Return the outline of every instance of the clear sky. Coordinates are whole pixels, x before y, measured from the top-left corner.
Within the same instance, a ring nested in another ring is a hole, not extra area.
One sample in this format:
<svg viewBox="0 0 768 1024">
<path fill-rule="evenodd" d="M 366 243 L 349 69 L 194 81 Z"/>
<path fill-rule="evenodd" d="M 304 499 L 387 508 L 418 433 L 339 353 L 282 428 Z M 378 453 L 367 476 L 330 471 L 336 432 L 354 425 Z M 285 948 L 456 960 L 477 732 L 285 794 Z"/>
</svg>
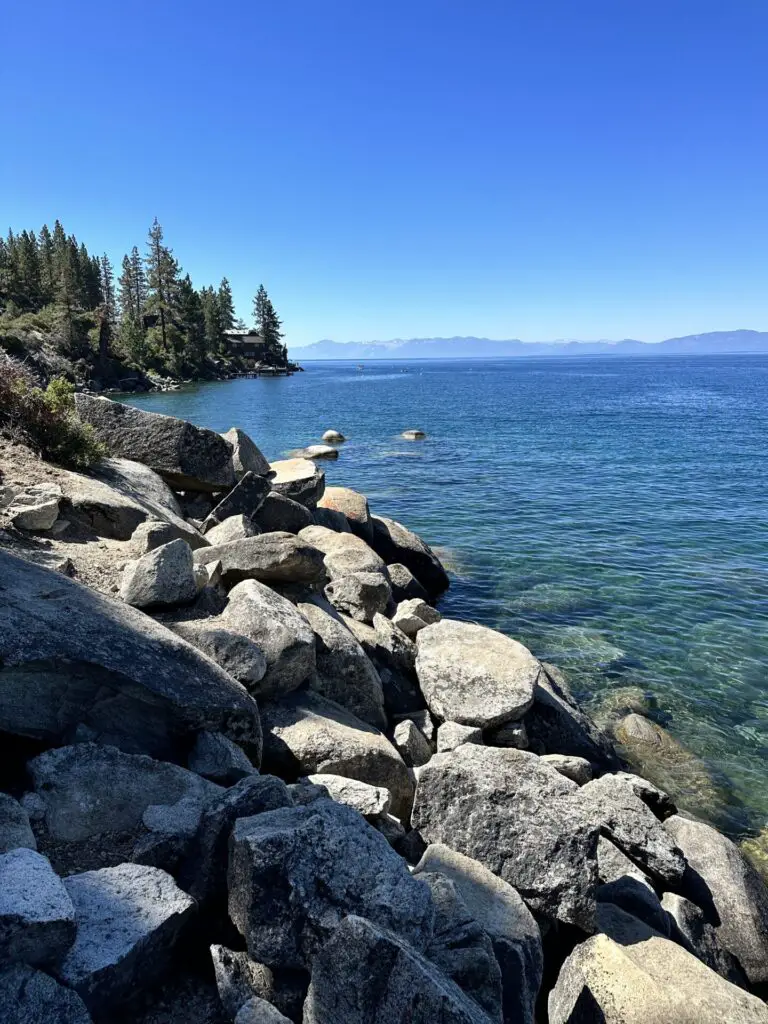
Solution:
<svg viewBox="0 0 768 1024">
<path fill-rule="evenodd" d="M 94 251 L 107 251 L 117 263 L 131 244 L 144 245 L 148 225 L 157 214 L 177 255 L 198 286 L 229 276 L 241 316 L 250 318 L 251 296 L 262 280 L 284 319 L 289 343 L 464 335 L 527 339 L 632 337 L 648 340 L 715 329 L 768 328 L 768 4 L 763 0 L 224 0 L 133 0 L 129 3 L 31 1 L 4 4 L 2 18 L 0 170 L 0 228 L 22 229 L 59 219 Z"/>
</svg>

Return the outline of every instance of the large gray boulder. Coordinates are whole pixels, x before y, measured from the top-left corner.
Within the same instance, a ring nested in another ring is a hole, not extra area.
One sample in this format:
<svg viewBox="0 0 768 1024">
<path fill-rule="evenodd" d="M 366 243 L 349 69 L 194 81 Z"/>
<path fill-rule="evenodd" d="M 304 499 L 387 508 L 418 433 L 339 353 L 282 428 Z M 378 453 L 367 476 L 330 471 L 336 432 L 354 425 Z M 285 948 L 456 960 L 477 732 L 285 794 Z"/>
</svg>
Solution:
<svg viewBox="0 0 768 1024">
<path fill-rule="evenodd" d="M 307 620 L 315 635 L 317 675 L 311 680 L 312 689 L 346 708 L 362 720 L 379 729 L 385 729 L 387 724 L 382 686 L 378 673 L 356 639 L 349 631 L 330 605 L 318 599 L 317 603 L 301 603 L 297 608 Z"/>
<path fill-rule="evenodd" d="M 271 481 L 271 489 L 301 504 L 310 509 L 314 509 L 323 494 L 325 486 L 325 474 L 310 459 L 294 458 L 270 463 Z"/>
<path fill-rule="evenodd" d="M 698 906 L 679 894 L 669 892 L 664 894 L 661 905 L 668 917 L 669 937 L 685 947 L 710 968 L 732 983 L 747 989 L 746 977 L 739 966 L 736 958 L 722 945 L 716 930 L 706 919 L 704 912 Z"/>
<path fill-rule="evenodd" d="M 768 889 L 758 873 L 734 843 L 706 824 L 676 815 L 667 819 L 663 826 L 683 853 L 689 866 L 681 891 L 705 911 L 708 921 L 716 927 L 718 937 L 723 946 L 736 957 L 752 986 L 768 983 Z"/>
<path fill-rule="evenodd" d="M 323 496 L 318 503 L 318 507 L 334 510 L 345 516 L 353 532 L 369 543 L 373 540 L 373 528 L 367 499 L 364 495 L 348 487 L 333 486 L 326 487 Z"/>
<path fill-rule="evenodd" d="M 264 768 L 288 779 L 318 773 L 337 774 L 386 788 L 392 795 L 392 812 L 402 819 L 407 819 L 413 797 L 413 784 L 409 771 L 396 750 L 384 735 L 335 703 L 311 692 L 292 693 L 278 703 L 265 702 L 261 709 L 265 733 Z"/>
<path fill-rule="evenodd" d="M 535 688 L 533 705 L 525 716 L 525 724 L 530 749 L 538 754 L 566 754 L 582 757 L 604 769 L 614 769 L 619 767 L 619 761 L 608 738 L 579 706 L 551 668 L 547 666 L 541 674 Z"/>
<path fill-rule="evenodd" d="M 449 579 L 441 563 L 430 547 L 416 534 L 394 520 L 384 517 L 372 516 L 373 531 L 372 548 L 388 563 L 399 563 L 406 566 L 427 591 L 430 597 L 436 597 L 449 587 Z"/>
<path fill-rule="evenodd" d="M 205 619 L 192 619 L 167 624 L 172 630 L 211 659 L 255 696 L 261 696 L 260 684 L 267 672 L 267 659 L 260 647 L 251 639 L 222 625 L 218 617 Z"/>
<path fill-rule="evenodd" d="M 420 877 L 423 872 L 438 872 L 456 885 L 469 912 L 491 940 L 496 959 L 501 969 L 502 991 L 502 1013 L 505 1024 L 534 1024 L 536 1002 L 543 974 L 543 955 L 541 935 L 536 921 L 515 889 L 477 861 L 464 856 L 441 844 L 431 844 L 414 870 L 415 877 Z"/>
<path fill-rule="evenodd" d="M 219 524 L 208 529 L 205 536 L 209 545 L 213 547 L 224 545 L 258 535 L 261 531 L 249 516 L 242 513 L 228 517 Z"/>
<path fill-rule="evenodd" d="M 606 836 L 643 869 L 668 884 L 680 883 L 687 867 L 683 855 L 661 823 L 641 799 L 635 794 L 631 785 L 619 776 L 605 775 L 582 786 L 579 792 L 586 812 Z"/>
<path fill-rule="evenodd" d="M 541 672 L 541 665 L 524 646 L 500 633 L 479 625 L 447 619 L 443 619 L 417 632 L 416 670 L 422 692 L 430 709 L 438 718 L 485 728 L 520 719 L 532 705 L 535 686 Z"/>
<path fill-rule="evenodd" d="M 218 786 L 179 766 L 92 743 L 81 743 L 71 746 L 50 750 L 31 760 L 28 766 L 35 794 L 36 824 L 40 850 L 50 856 L 56 866 L 68 871 L 116 864 L 127 855 L 133 860 L 173 867 L 197 832 L 204 809 L 221 791 Z"/>
<path fill-rule="evenodd" d="M 469 910 L 456 883 L 451 879 L 439 873 L 423 871 L 417 876 L 429 886 L 435 906 L 435 917 L 432 935 L 424 954 L 450 978 L 487 1013 L 489 1020 L 501 1023 L 503 1019 L 502 1006 L 502 978 L 491 940 Z"/>
<path fill-rule="evenodd" d="M 224 585 L 229 587 L 246 580 L 258 580 L 262 582 L 312 583 L 323 577 L 324 572 L 323 557 L 320 551 L 286 531 L 262 534 L 199 550 L 194 556 L 196 565 L 217 561 L 221 562 L 221 578 Z"/>
<path fill-rule="evenodd" d="M 146 989 L 162 979 L 170 965 L 175 945 L 194 917 L 196 903 L 176 885 L 172 877 L 160 869 L 136 864 L 121 865 L 69 876 L 64 883 L 74 906 L 77 925 L 77 938 L 58 971 L 59 978 L 76 991 L 93 1013 L 100 1015 L 116 1010 L 128 998 L 136 995 L 137 979 Z"/>
<path fill-rule="evenodd" d="M 409 637 L 414 638 L 419 631 L 428 625 L 438 623 L 441 619 L 440 613 L 425 601 L 417 598 L 400 601 L 391 619 L 395 625 Z"/>
<path fill-rule="evenodd" d="M 146 466 L 128 459 L 110 458 L 101 461 L 86 474 L 60 471 L 60 478 L 64 495 L 60 510 L 63 516 L 100 536 L 121 540 L 131 540 L 138 526 L 150 520 L 163 522 L 174 533 L 164 541 L 179 538 L 184 539 L 194 548 L 203 546 L 207 543 L 193 525 L 186 522 L 176 497 L 162 478 Z"/>
<path fill-rule="evenodd" d="M 59 984 L 47 974 L 24 965 L 17 965 L 0 971 L 0 1004 L 2 1008 L 4 1024 L 92 1024 L 92 1019 L 80 997 L 70 989 Z"/>
<path fill-rule="evenodd" d="M 237 515 L 245 515 L 251 518 L 262 505 L 270 490 L 270 483 L 268 479 L 257 475 L 249 471 L 244 474 L 235 485 L 210 512 L 203 525 L 202 531 L 205 535 L 210 529 L 224 522 L 227 518 Z"/>
<path fill-rule="evenodd" d="M 389 1024 L 396 1021 L 411 1024 L 489 1024 L 489 1019 L 482 1009 L 433 963 L 397 935 L 360 916 L 351 914 L 341 924 L 315 958 L 312 967 L 312 979 L 304 1006 L 303 1024 Z"/>
<path fill-rule="evenodd" d="M 242 1005 L 235 1018 L 234 1024 L 291 1024 L 290 1019 L 281 1013 L 273 1004 L 255 995 Z"/>
<path fill-rule="evenodd" d="M 255 524 L 265 533 L 283 531 L 296 534 L 313 523 L 313 515 L 305 506 L 275 491 L 271 491 L 255 514 L 254 519 Z"/>
<path fill-rule="evenodd" d="M 248 471 L 260 476 L 267 476 L 270 471 L 269 463 L 249 436 L 241 428 L 233 427 L 221 436 L 232 446 L 232 462 L 236 477 L 240 480 Z"/>
<path fill-rule="evenodd" d="M 54 965 L 62 959 L 75 939 L 76 928 L 74 908 L 65 888 L 45 857 L 30 849 L 17 849 L 0 856 L 0 963 L 24 963 L 34 966 Z"/>
<path fill-rule="evenodd" d="M 256 580 L 247 580 L 236 585 L 230 593 L 227 605 L 220 617 L 221 625 L 251 639 L 263 651 L 267 664 L 267 671 L 259 683 L 259 694 L 264 697 L 281 695 L 297 689 L 315 670 L 315 636 L 307 621 L 288 600 Z"/>
<path fill-rule="evenodd" d="M 356 572 L 333 579 L 325 588 L 325 595 L 335 608 L 357 620 L 371 623 L 376 614 L 384 613 L 391 602 L 391 591 L 388 581 L 382 573 L 362 572 Z"/>
<path fill-rule="evenodd" d="M 196 649 L 140 611 L 110 599 L 57 574 L 0 551 L 0 729 L 50 743 L 68 743 L 81 725 L 94 736 L 128 751 L 176 759 L 189 733 L 205 728 L 222 732 L 259 754 L 260 728 L 257 704 L 241 685 Z"/>
<path fill-rule="evenodd" d="M 765 1024 L 768 1020 L 768 1007 L 760 1000 L 724 980 L 681 946 L 652 932 L 645 935 L 640 933 L 622 944 L 605 934 L 596 935 L 576 947 L 564 963 L 556 984 L 548 997 L 549 1024 L 585 1024 L 592 1021 L 607 1024 L 724 1024 Z"/>
<path fill-rule="evenodd" d="M 188 766 L 190 770 L 217 784 L 225 786 L 231 785 L 243 778 L 258 772 L 240 747 L 222 734 L 203 731 L 198 735 L 188 760 Z"/>
<path fill-rule="evenodd" d="M 30 825 L 29 817 L 25 809 L 13 797 L 0 791 L 0 855 L 19 848 L 36 849 L 36 841 Z"/>
<path fill-rule="evenodd" d="M 315 525 L 303 529 L 299 535 L 306 542 L 313 545 L 323 552 L 326 571 L 332 580 L 358 572 L 375 573 L 384 576 L 386 572 L 386 566 L 383 560 L 363 539 L 351 533 L 338 533 L 324 527 Z"/>
<path fill-rule="evenodd" d="M 399 563 L 392 563 L 387 565 L 387 572 L 392 589 L 393 599 L 396 603 L 408 600 L 418 600 L 428 601 L 429 595 L 427 591 L 407 567 Z"/>
<path fill-rule="evenodd" d="M 352 533 L 351 528 L 347 519 L 342 513 L 331 509 L 320 507 L 316 507 L 313 511 L 313 523 L 338 533 Z"/>
<path fill-rule="evenodd" d="M 334 774 L 320 773 L 307 776 L 307 782 L 318 790 L 317 799 L 325 796 L 356 811 L 366 818 L 377 818 L 381 815 L 388 813 L 391 803 L 391 796 L 388 790 L 384 788 Z M 313 800 L 302 800 L 295 802 L 310 803 Z"/>
<path fill-rule="evenodd" d="M 120 597 L 125 603 L 138 608 L 156 608 L 190 603 L 197 595 L 198 589 L 195 577 L 192 549 L 184 540 L 178 539 L 154 549 L 126 566 L 121 582 Z"/>
<path fill-rule="evenodd" d="M 232 460 L 232 445 L 215 432 L 173 417 L 144 411 L 99 397 L 77 394 L 75 398 L 77 412 L 81 420 L 90 424 L 100 440 L 106 443 L 112 454 L 142 463 L 158 473 L 175 490 L 216 492 L 232 488 L 236 481 Z"/>
<path fill-rule="evenodd" d="M 401 936 L 417 948 L 426 946 L 432 931 L 434 910 L 428 886 L 410 876 L 406 865 L 382 837 L 354 811 L 331 800 L 320 799 L 307 806 L 288 808 L 237 820 L 231 836 L 228 879 L 230 917 L 246 941 L 251 957 L 272 967 L 306 968 L 343 918 L 352 913 L 364 913 L 382 927 Z"/>
<path fill-rule="evenodd" d="M 430 842 L 440 842 L 478 861 L 515 887 L 534 912 L 577 926 L 590 933 L 594 928 L 598 829 L 584 813 L 577 786 L 528 752 L 465 744 L 448 753 L 438 754 L 419 770 L 411 824 Z"/>
<path fill-rule="evenodd" d="M 292 805 L 292 799 L 286 786 L 281 780 L 269 775 L 250 775 L 222 792 L 207 805 L 201 817 L 194 840 L 188 848 L 187 853 L 178 873 L 179 884 L 204 906 L 224 900 L 226 893 L 227 849 L 232 828 L 239 818 L 249 817 Z"/>
</svg>

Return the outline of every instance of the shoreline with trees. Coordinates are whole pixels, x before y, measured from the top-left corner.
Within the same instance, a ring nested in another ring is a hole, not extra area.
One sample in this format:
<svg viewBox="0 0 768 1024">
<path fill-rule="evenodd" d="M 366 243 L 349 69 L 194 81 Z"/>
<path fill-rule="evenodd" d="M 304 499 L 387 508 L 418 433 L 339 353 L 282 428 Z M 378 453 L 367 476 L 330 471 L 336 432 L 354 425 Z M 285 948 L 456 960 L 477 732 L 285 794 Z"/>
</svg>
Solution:
<svg viewBox="0 0 768 1024">
<path fill-rule="evenodd" d="M 217 286 L 209 284 L 197 289 L 166 242 L 162 227 L 156 217 L 149 231 L 145 255 L 135 246 L 123 257 L 117 277 L 108 255 L 95 256 L 57 220 L 52 230 L 45 224 L 38 232 L 26 230 L 0 237 L 0 351 L 23 362 L 44 383 L 61 376 L 78 388 L 100 391 L 144 391 L 173 386 L 188 380 L 225 379 L 253 369 L 228 346 L 228 334 L 247 330 L 244 322 L 237 317 L 231 287 L 225 275 Z M 254 299 L 254 326 L 264 340 L 270 366 L 288 368 L 287 348 L 283 343 L 282 322 L 262 284 Z"/>
</svg>

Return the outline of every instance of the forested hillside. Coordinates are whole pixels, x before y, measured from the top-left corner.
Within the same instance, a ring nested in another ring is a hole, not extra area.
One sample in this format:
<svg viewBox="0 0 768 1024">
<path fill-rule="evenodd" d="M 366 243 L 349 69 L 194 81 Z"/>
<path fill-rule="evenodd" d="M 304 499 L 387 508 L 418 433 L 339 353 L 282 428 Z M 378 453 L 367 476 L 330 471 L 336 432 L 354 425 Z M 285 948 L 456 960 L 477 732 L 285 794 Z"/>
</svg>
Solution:
<svg viewBox="0 0 768 1024">
<path fill-rule="evenodd" d="M 246 326 L 236 318 L 231 288 L 225 276 L 217 286 L 195 287 L 164 238 L 162 227 L 155 218 L 143 254 L 135 245 L 115 271 L 107 255 L 96 256 L 57 220 L 51 230 L 46 224 L 38 232 L 27 230 L 0 239 L 0 349 L 29 362 L 44 378 L 58 375 L 99 387 L 147 387 L 147 373 L 170 378 L 214 377 L 237 367 L 225 354 L 225 330 Z M 270 301 L 261 287 L 256 324 L 280 346 L 281 324 Z"/>
</svg>

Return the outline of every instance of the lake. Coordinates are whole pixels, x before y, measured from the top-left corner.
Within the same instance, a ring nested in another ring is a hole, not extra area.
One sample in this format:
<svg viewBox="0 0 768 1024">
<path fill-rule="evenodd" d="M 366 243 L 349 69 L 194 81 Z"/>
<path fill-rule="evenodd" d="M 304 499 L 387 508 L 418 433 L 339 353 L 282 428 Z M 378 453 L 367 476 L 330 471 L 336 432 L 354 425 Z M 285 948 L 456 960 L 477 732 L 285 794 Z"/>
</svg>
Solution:
<svg viewBox="0 0 768 1024">
<path fill-rule="evenodd" d="M 563 669 L 577 695 L 594 703 L 616 687 L 639 686 L 656 701 L 655 718 L 705 762 L 727 790 L 727 805 L 718 822 L 734 835 L 763 827 L 768 820 L 768 537 L 767 518 L 768 356 L 561 358 L 400 362 L 316 362 L 292 378 L 234 380 L 192 386 L 176 392 L 130 397 L 130 403 L 220 430 L 236 425 L 246 429 L 270 460 L 315 441 L 330 427 L 348 436 L 337 462 L 323 463 L 329 483 L 349 485 L 366 493 L 373 510 L 403 521 L 440 549 L 453 575 L 452 587 L 439 606 L 446 615 L 477 621 L 508 633 Z M 427 431 L 426 442 L 406 442 L 398 434 L 411 426 Z"/>
</svg>

